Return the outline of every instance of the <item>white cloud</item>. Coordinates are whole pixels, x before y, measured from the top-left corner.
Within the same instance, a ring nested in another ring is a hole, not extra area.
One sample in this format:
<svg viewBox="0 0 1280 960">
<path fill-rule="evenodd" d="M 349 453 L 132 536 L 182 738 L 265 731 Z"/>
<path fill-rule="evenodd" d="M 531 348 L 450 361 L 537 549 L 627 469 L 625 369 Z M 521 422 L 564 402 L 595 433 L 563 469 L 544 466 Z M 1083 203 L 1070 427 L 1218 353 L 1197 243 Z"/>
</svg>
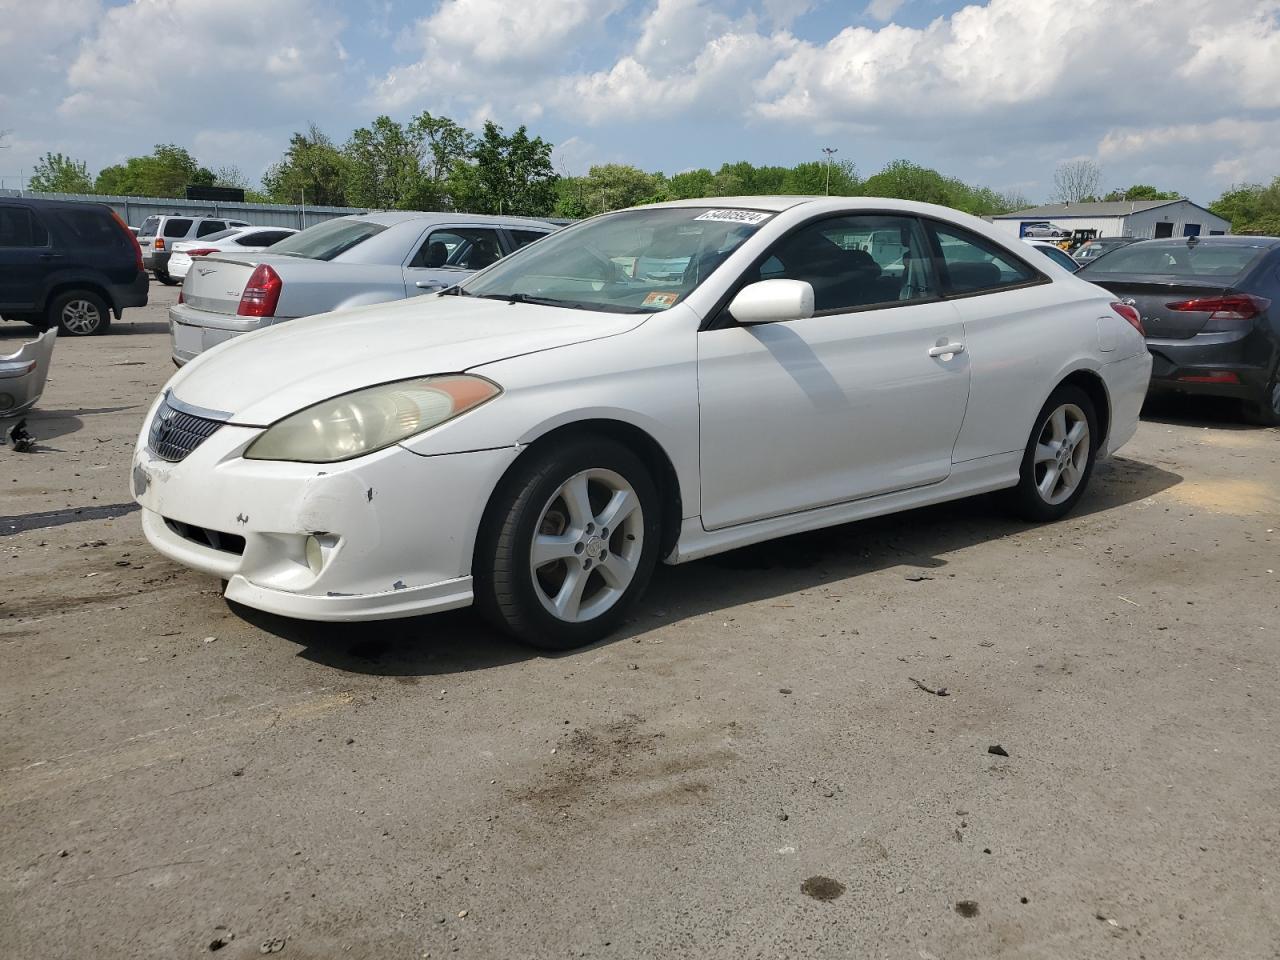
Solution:
<svg viewBox="0 0 1280 960">
<path fill-rule="evenodd" d="M 374 102 L 383 109 L 418 108 L 428 104 L 480 102 L 500 91 L 508 99 L 529 107 L 537 100 L 528 96 L 528 81 L 543 76 L 559 64 L 568 48 L 589 38 L 604 20 L 623 6 L 623 0 L 539 0 L 535 16 L 531 7 L 497 0 L 443 0 L 433 14 L 418 21 L 400 45 L 415 50 L 416 62 L 390 70 L 374 87 Z"/>
<path fill-rule="evenodd" d="M 866 6 L 865 15 L 880 22 L 889 22 L 903 5 L 906 0 L 870 0 Z"/>
<path fill-rule="evenodd" d="M 1157 179 L 1164 170 L 1179 169 L 1189 172 L 1208 170 L 1210 180 L 1220 186 L 1251 181 L 1268 181 L 1279 173 L 1274 145 L 1280 141 L 1280 120 L 1252 120 L 1232 118 L 1200 123 L 1117 129 L 1108 132 L 1098 144 L 1098 158 L 1103 163 L 1137 163 L 1140 171 L 1150 171 L 1150 179 Z"/>
<path fill-rule="evenodd" d="M 68 29 L 68 24 L 95 24 L 101 15 L 100 0 L 0 0 L 0 108 L 12 109 L 17 104 L 30 105 L 51 83 L 58 81 L 69 57 L 73 56 L 80 35 L 75 29 Z"/>
<path fill-rule="evenodd" d="M 95 33 L 85 37 L 65 79 L 70 90 L 59 109 L 68 118 L 177 120 L 197 111 L 202 121 L 222 122 L 324 104 L 335 90 L 345 54 L 339 39 L 344 23 L 326 4 L 297 0 L 274 0 L 270 5 L 253 0 L 219 0 L 209 3 L 174 0 L 135 0 L 129 5 L 108 10 Z"/>
</svg>

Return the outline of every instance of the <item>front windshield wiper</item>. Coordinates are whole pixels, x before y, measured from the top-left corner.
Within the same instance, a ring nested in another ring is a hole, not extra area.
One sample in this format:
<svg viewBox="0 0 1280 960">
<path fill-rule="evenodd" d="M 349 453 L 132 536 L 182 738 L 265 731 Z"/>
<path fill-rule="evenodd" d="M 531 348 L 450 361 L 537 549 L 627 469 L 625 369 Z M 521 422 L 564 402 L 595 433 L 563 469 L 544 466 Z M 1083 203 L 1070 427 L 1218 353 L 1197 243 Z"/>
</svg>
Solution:
<svg viewBox="0 0 1280 960">
<path fill-rule="evenodd" d="M 556 306 L 574 309 L 593 309 L 577 302 L 543 297 L 538 297 L 523 293 L 513 293 L 511 294 L 480 294 L 479 298 L 503 301 L 513 304 L 517 303 Z"/>
<path fill-rule="evenodd" d="M 463 289 L 459 285 L 455 284 L 440 291 L 439 295 L 444 296 L 473 297 L 474 295 Z"/>
</svg>

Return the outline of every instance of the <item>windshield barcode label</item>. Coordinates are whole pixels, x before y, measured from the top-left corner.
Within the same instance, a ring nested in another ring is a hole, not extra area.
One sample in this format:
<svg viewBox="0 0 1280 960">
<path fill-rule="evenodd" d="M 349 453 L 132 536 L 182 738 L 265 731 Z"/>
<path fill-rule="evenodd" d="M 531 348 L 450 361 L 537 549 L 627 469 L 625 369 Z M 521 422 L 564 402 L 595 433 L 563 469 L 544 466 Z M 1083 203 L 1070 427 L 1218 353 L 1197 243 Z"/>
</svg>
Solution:
<svg viewBox="0 0 1280 960">
<path fill-rule="evenodd" d="M 755 225 L 767 220 L 771 215 L 765 212 L 734 209 L 720 209 L 708 211 L 696 217 L 696 221 L 714 221 L 739 223 Z"/>
</svg>

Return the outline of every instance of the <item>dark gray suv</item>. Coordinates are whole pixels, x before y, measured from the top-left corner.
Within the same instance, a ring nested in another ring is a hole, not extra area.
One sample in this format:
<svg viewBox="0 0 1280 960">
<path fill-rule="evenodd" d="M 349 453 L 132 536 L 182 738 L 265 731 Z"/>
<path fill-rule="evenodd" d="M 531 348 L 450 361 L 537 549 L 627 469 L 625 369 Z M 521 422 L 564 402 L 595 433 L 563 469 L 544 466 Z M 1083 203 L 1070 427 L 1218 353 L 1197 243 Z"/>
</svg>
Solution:
<svg viewBox="0 0 1280 960">
<path fill-rule="evenodd" d="M 113 315 L 119 319 L 124 309 L 147 305 L 149 282 L 138 243 L 125 223 L 105 204 L 17 198 L 0 198 L 0 315 L 7 319 L 24 321 L 42 329 L 57 326 L 64 335 L 83 336 L 106 333 Z"/>
</svg>

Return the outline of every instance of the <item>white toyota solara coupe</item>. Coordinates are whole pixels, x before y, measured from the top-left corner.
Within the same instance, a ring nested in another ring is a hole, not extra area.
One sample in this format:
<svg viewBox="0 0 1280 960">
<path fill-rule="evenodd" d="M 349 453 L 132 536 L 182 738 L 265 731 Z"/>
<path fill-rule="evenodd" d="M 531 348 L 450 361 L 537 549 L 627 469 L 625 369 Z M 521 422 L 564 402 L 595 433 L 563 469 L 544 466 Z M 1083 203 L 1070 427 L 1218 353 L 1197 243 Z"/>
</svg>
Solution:
<svg viewBox="0 0 1280 960">
<path fill-rule="evenodd" d="M 415 615 L 475 604 L 500 627 L 540 648 L 571 648 L 609 634 L 642 592 L 658 559 L 675 564 L 775 537 L 1004 488 L 1021 515 L 1046 522 L 1065 515 L 1085 491 L 1094 463 L 1132 437 L 1152 367 L 1136 312 L 980 219 L 935 205 L 872 198 L 743 197 L 669 203 L 610 213 L 571 226 L 433 296 L 312 317 L 235 339 L 197 358 L 173 377 L 148 414 L 137 444 L 132 479 L 148 540 L 169 558 L 225 580 L 228 600 L 303 619 L 350 621 Z"/>
</svg>

